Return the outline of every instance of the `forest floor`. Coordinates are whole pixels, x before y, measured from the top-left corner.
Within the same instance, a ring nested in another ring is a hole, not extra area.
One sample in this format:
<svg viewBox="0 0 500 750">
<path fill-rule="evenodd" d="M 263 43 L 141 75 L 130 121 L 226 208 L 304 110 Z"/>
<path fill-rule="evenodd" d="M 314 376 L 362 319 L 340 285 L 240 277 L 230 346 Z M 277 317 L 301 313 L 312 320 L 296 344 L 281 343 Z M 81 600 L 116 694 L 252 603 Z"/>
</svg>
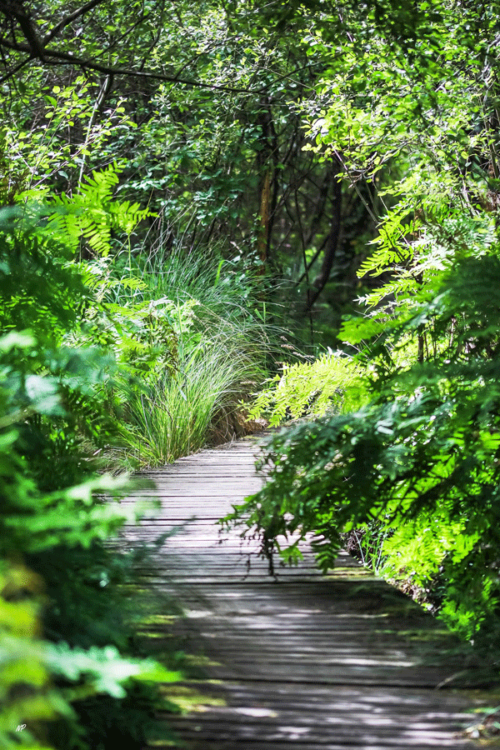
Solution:
<svg viewBox="0 0 500 750">
<path fill-rule="evenodd" d="M 176 622 L 173 632 L 194 665 L 193 678 L 165 689 L 168 695 L 188 708 L 183 715 L 164 715 L 178 737 L 169 746 L 209 750 L 248 748 L 252 750 L 344 750 L 349 747 L 381 750 L 478 747 L 463 731 L 475 721 L 470 709 L 484 704 L 484 696 L 470 686 L 471 663 L 453 636 L 410 598 L 373 575 L 346 553 L 340 553 L 335 569 L 325 577 L 318 571 L 307 543 L 302 546 L 304 561 L 297 567 L 278 567 L 275 576 L 269 576 L 267 561 L 257 556 L 258 540 L 241 540 L 238 530 L 221 532 L 217 521 L 246 496 L 258 490 L 263 480 L 255 473 L 254 460 L 258 449 L 255 439 L 246 439 L 212 450 L 201 451 L 145 476 L 154 481 L 154 489 L 136 491 L 137 497 L 149 494 L 161 500 L 161 512 L 125 529 L 125 542 L 152 541 L 162 532 L 177 531 L 140 571 L 141 584 L 160 594 L 174 594 L 186 611 Z M 146 627 L 144 634 L 160 643 L 173 639 L 172 626 L 164 622 L 159 608 L 157 620 Z M 122 502 L 133 503 L 138 499 L 133 495 Z"/>
</svg>

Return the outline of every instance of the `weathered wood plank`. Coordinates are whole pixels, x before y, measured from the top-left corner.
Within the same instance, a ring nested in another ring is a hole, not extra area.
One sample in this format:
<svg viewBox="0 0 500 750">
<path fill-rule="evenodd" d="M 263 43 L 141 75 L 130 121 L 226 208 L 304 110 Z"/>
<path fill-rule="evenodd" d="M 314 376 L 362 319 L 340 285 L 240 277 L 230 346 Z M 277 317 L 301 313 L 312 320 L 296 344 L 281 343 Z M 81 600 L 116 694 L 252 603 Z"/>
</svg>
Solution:
<svg viewBox="0 0 500 750">
<path fill-rule="evenodd" d="M 118 545 L 151 544 L 158 535 L 178 529 L 138 572 L 142 584 L 154 591 L 171 594 L 181 601 L 186 611 L 173 630 L 156 624 L 143 627 L 142 637 L 154 637 L 159 647 L 178 637 L 207 664 L 205 682 L 188 683 L 207 696 L 190 715 L 164 718 L 179 733 L 179 747 L 201 750 L 282 750 L 344 750 L 351 747 L 384 750 L 475 747 L 456 732 L 470 721 L 465 711 L 473 700 L 468 694 L 434 689 L 463 669 L 462 659 L 448 652 L 455 642 L 443 628 L 405 596 L 375 578 L 345 553 L 340 553 L 335 571 L 323 577 L 316 568 L 308 540 L 300 544 L 305 559 L 295 568 L 276 566 L 276 577 L 269 577 L 267 560 L 257 557 L 258 539 L 241 539 L 238 531 L 221 530 L 216 521 L 260 487 L 263 480 L 254 469 L 255 447 L 248 441 L 241 442 L 186 457 L 162 470 L 144 472 L 144 481 L 155 483 L 155 489 L 138 487 L 120 502 L 131 506 L 143 498 L 158 498 L 161 511 L 145 516 L 139 525 L 128 525 Z"/>
</svg>

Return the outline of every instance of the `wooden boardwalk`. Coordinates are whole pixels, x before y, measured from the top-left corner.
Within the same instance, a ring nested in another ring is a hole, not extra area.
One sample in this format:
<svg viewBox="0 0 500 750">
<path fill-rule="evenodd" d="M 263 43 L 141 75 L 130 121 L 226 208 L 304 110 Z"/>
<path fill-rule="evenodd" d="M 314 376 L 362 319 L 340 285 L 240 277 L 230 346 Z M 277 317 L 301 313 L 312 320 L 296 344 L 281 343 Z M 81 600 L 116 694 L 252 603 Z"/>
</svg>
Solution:
<svg viewBox="0 0 500 750">
<path fill-rule="evenodd" d="M 207 698 L 189 714 L 165 718 L 183 742 L 172 746 L 206 750 L 339 750 L 350 748 L 381 750 L 478 747 L 460 736 L 460 729 L 471 723 L 471 715 L 463 712 L 473 703 L 469 695 L 448 689 L 436 689 L 464 666 L 445 651 L 449 640 L 434 620 L 408 598 L 371 575 L 345 553 L 340 555 L 336 569 L 325 578 L 316 570 L 310 550 L 304 549 L 305 560 L 298 568 L 277 568 L 277 581 L 268 575 L 266 562 L 253 556 L 248 565 L 248 554 L 257 543 L 242 544 L 237 531 L 220 537 L 217 520 L 262 484 L 254 469 L 254 444 L 247 439 L 215 450 L 208 450 L 180 460 L 162 470 L 149 473 L 157 487 L 152 493 L 162 501 L 160 514 L 126 530 L 127 541 L 153 539 L 165 530 L 181 527 L 149 566 L 140 571 L 142 582 L 161 591 L 174 591 L 186 608 L 186 617 L 178 622 L 177 631 L 185 636 L 187 649 L 203 657 L 205 677 L 196 686 Z M 162 639 L 161 626 L 152 626 L 152 634 Z"/>
</svg>

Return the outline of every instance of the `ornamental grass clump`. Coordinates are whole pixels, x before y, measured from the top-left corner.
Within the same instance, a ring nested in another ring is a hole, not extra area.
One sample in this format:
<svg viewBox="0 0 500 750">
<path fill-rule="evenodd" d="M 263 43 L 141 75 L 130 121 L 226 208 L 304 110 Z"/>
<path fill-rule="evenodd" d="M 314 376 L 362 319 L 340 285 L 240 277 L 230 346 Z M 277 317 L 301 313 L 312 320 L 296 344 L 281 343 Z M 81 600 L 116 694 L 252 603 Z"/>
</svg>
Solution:
<svg viewBox="0 0 500 750">
<path fill-rule="evenodd" d="M 143 284 L 139 290 L 126 285 L 114 290 L 115 298 L 124 306 L 126 297 L 133 297 L 136 302 L 143 303 L 148 300 L 170 300 L 169 320 L 175 337 L 175 363 L 173 367 L 152 367 L 137 388 L 129 388 L 120 428 L 122 443 L 122 459 L 136 466 L 158 466 L 199 450 L 208 444 L 224 442 L 245 430 L 246 409 L 242 404 L 267 376 L 266 363 L 273 361 L 278 331 L 266 325 L 253 310 L 258 304 L 255 285 L 250 280 L 243 286 L 231 264 L 205 260 L 196 261 L 175 253 L 160 266 L 151 262 L 142 275 Z"/>
</svg>

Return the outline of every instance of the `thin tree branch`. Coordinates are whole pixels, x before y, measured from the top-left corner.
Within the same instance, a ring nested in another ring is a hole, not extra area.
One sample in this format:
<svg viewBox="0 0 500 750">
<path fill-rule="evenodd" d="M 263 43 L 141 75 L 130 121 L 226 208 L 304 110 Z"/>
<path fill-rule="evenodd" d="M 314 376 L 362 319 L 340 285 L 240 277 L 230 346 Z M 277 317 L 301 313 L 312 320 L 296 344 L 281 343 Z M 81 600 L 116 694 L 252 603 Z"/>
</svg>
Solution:
<svg viewBox="0 0 500 750">
<path fill-rule="evenodd" d="M 180 84 L 197 87 L 239 93 L 257 93 L 266 91 L 267 87 L 263 89 L 250 89 L 225 86 L 178 78 L 158 73 L 152 73 L 130 70 L 103 65 L 77 56 L 72 54 L 54 50 L 44 49 L 43 62 L 48 65 L 69 64 L 102 73 L 106 75 L 121 75 Z M 28 53 L 34 57 L 41 57 L 33 54 L 33 50 L 26 44 L 15 44 L 5 39 L 0 39 L 0 45 L 15 51 Z"/>
<path fill-rule="evenodd" d="M 33 57 L 37 57 L 44 60 L 44 47 L 32 22 L 30 13 L 25 10 L 22 1 L 15 4 L 0 2 L 0 10 L 11 24 L 11 30 L 15 41 L 15 32 L 13 22 L 15 18 L 20 27 L 23 35 L 28 44 L 27 50 Z"/>
<path fill-rule="evenodd" d="M 67 16 L 63 17 L 59 23 L 43 38 L 43 46 L 47 45 L 63 28 L 82 15 L 96 6 L 105 1 L 103 0 L 90 0 L 86 4 Z"/>
<path fill-rule="evenodd" d="M 41 40 L 37 35 L 29 16 L 24 13 L 12 13 L 12 9 L 4 7 L 4 3 L 0 1 L 0 10 L 10 17 L 14 16 L 20 25 L 28 45 L 10 41 L 4 38 L 0 40 L 0 45 L 15 51 L 30 53 L 30 59 L 39 59 L 52 65 L 58 64 L 54 60 L 61 61 L 61 64 L 70 64 L 109 75 L 121 75 L 141 77 L 161 81 L 203 88 L 213 89 L 237 93 L 253 93 L 257 94 L 267 92 L 271 87 L 303 70 L 317 67 L 320 63 L 307 64 L 299 67 L 277 78 L 264 87 L 257 89 L 239 88 L 228 86 L 222 86 L 179 78 L 179 74 L 187 65 L 182 66 L 179 71 L 172 76 L 158 73 L 150 73 L 142 71 L 135 71 L 103 65 L 93 60 L 84 59 L 72 54 L 52 49 L 47 49 L 46 45 L 56 37 L 59 32 L 73 21 L 102 3 L 105 0 L 91 0 L 64 18 L 49 32 Z M 133 25 L 138 26 L 147 16 L 145 16 Z M 5 80 L 12 76 L 9 72 Z M 127 35 L 127 31 L 122 37 Z"/>
<path fill-rule="evenodd" d="M 129 36 L 133 31 L 136 28 L 150 17 L 151 13 L 146 15 L 143 15 L 130 27 L 122 34 L 116 38 L 113 42 L 96 54 L 94 58 L 95 59 L 102 57 L 112 51 L 121 41 Z"/>
<path fill-rule="evenodd" d="M 12 77 L 28 63 L 34 58 L 30 55 L 18 64 L 10 71 L 2 77 L 0 79 L 0 85 L 6 81 Z"/>
<path fill-rule="evenodd" d="M 342 183 L 338 178 L 341 168 L 340 162 L 336 162 L 333 166 L 333 180 L 334 192 L 333 213 L 331 227 L 328 237 L 322 267 L 319 276 L 314 280 L 315 292 L 308 299 L 307 312 L 310 312 L 321 293 L 328 282 L 339 245 L 342 228 L 341 223 L 342 213 L 341 209 L 342 205 Z"/>
<path fill-rule="evenodd" d="M 308 273 L 311 269 L 314 264 L 319 257 L 325 246 L 329 238 L 328 233 L 324 238 L 322 242 L 308 265 L 306 271 L 305 270 L 299 280 L 295 282 L 296 287 L 306 278 Z"/>
<path fill-rule="evenodd" d="M 357 185 L 357 181 L 354 179 L 345 163 L 343 161 L 340 154 L 333 148 L 333 152 L 338 161 L 341 166 L 343 171 L 347 174 L 350 180 L 350 186 L 354 187 L 355 190 L 366 209 L 371 218 L 377 226 L 378 221 L 375 215 L 362 194 Z"/>
<path fill-rule="evenodd" d="M 307 302 L 306 309 L 309 316 L 310 334 L 310 343 L 314 345 L 314 335 L 313 322 L 311 310 L 312 310 L 312 305 L 310 302 L 310 289 L 309 270 L 307 261 L 305 237 L 302 224 L 299 200 L 298 197 L 298 189 L 295 189 L 295 199 L 296 213 L 300 236 L 305 273 L 307 284 L 306 292 L 307 298 Z"/>
</svg>

